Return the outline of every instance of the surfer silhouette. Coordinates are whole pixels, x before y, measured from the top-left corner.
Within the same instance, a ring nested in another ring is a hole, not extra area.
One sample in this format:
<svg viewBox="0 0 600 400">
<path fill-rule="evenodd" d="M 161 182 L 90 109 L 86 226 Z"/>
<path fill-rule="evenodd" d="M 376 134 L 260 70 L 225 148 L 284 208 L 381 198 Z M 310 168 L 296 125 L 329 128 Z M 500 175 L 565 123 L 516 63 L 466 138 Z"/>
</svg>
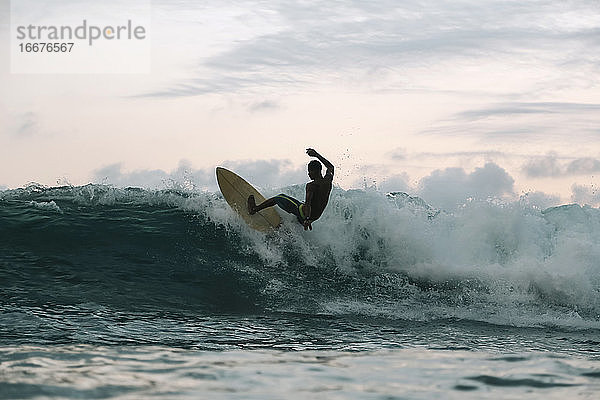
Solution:
<svg viewBox="0 0 600 400">
<path fill-rule="evenodd" d="M 306 197 L 304 203 L 289 196 L 284 194 L 280 194 L 266 200 L 260 204 L 256 206 L 254 195 L 248 196 L 248 211 L 250 215 L 254 214 L 263 209 L 277 205 L 287 212 L 296 216 L 299 223 L 303 224 L 304 230 L 308 229 L 312 230 L 312 223 L 320 217 L 328 203 L 329 197 L 332 187 L 332 183 L 334 172 L 334 167 L 331 163 L 312 148 L 308 148 L 306 152 L 309 156 L 319 159 L 308 162 L 308 175 L 311 180 L 306 186 Z M 324 176 L 322 174 L 322 163 L 326 168 L 326 172 Z"/>
</svg>

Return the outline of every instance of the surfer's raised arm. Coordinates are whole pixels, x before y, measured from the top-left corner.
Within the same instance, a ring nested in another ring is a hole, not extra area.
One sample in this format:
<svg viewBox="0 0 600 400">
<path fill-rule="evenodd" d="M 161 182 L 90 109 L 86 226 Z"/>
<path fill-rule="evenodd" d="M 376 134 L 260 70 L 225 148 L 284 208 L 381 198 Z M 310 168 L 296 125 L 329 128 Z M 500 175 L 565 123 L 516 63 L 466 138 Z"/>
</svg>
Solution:
<svg viewBox="0 0 600 400">
<path fill-rule="evenodd" d="M 327 168 L 326 175 L 331 175 L 332 178 L 334 173 L 334 168 L 333 164 L 326 159 L 315 150 L 309 147 L 306 151 L 307 155 L 308 155 L 312 157 L 316 157 Z"/>
</svg>

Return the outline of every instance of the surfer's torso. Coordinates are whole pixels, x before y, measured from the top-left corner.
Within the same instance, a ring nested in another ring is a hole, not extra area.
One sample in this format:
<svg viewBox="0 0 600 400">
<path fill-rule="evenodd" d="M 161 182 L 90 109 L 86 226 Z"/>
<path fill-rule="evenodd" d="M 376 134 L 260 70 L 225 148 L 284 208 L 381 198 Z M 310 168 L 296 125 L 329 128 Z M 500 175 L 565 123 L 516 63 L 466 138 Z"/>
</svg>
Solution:
<svg viewBox="0 0 600 400">
<path fill-rule="evenodd" d="M 333 174 L 328 171 L 323 178 L 313 180 L 306 185 L 306 192 L 312 191 L 313 193 L 309 206 L 310 206 L 310 219 L 314 221 L 320 217 L 327 205 L 332 187 Z"/>
</svg>

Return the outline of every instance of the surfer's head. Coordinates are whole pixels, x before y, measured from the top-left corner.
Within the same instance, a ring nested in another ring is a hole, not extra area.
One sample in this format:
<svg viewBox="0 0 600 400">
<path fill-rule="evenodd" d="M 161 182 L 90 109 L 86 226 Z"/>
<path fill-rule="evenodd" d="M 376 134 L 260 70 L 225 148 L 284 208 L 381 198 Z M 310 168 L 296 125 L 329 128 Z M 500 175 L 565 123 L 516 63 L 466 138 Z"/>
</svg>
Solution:
<svg viewBox="0 0 600 400">
<path fill-rule="evenodd" d="M 308 163 L 308 174 L 310 178 L 314 180 L 314 179 L 322 177 L 321 176 L 322 164 L 317 160 L 313 160 Z"/>
</svg>

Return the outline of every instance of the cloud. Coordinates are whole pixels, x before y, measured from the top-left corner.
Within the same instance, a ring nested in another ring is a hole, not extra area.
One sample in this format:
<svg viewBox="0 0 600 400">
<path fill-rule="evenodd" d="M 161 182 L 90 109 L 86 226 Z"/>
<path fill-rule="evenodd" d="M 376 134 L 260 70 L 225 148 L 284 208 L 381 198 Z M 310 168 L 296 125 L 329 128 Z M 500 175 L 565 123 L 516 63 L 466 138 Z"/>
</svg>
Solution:
<svg viewBox="0 0 600 400">
<path fill-rule="evenodd" d="M 600 172 L 600 160 L 595 159 L 591 158 L 579 158 L 569 163 L 566 167 L 565 173 L 571 175 L 584 175 L 596 173 Z"/>
<path fill-rule="evenodd" d="M 388 153 L 388 156 L 393 160 L 399 161 L 400 160 L 405 160 L 407 157 L 407 150 L 404 148 L 397 148 Z"/>
<path fill-rule="evenodd" d="M 411 187 L 409 183 L 409 176 L 405 173 L 400 174 L 396 174 L 385 178 L 378 186 L 379 190 L 385 193 L 392 192 L 407 192 L 411 191 Z"/>
<path fill-rule="evenodd" d="M 449 0 L 426 3 L 414 0 L 399 3 L 395 0 L 334 2 L 322 0 L 306 3 L 275 1 L 269 3 L 268 13 L 257 11 L 251 14 L 254 18 L 263 19 L 264 24 L 276 25 L 277 29 L 256 37 L 239 37 L 233 46 L 211 57 L 198 60 L 197 76 L 144 96 L 186 96 L 219 92 L 238 92 L 255 88 L 322 83 L 349 76 L 380 76 L 382 72 L 401 71 L 405 74 L 407 69 L 434 66 L 458 60 L 479 60 L 488 57 L 523 60 L 523 54 L 527 54 L 527 62 L 553 63 L 560 67 L 570 62 L 570 72 L 581 65 L 594 68 L 596 61 L 594 55 L 600 46 L 597 40 L 597 26 L 586 22 L 585 18 L 596 10 L 593 3 L 582 2 L 569 8 L 570 18 L 564 18 L 564 9 L 558 4 L 546 4 L 543 8 L 536 3 L 489 1 L 484 8 L 479 1 L 454 2 Z M 263 5 L 255 7 L 252 1 L 243 8 L 265 10 Z M 541 112 L 530 109 L 521 112 Z"/>
<path fill-rule="evenodd" d="M 476 168 L 470 174 L 463 168 L 453 168 L 439 169 L 422 178 L 416 185 L 411 184 L 410 176 L 404 172 L 399 174 L 385 175 L 386 167 L 380 165 L 362 166 L 363 177 L 354 181 L 351 187 L 358 187 L 366 189 L 377 189 L 381 192 L 386 193 L 398 191 L 416 195 L 422 198 L 432 206 L 450 210 L 470 199 L 486 200 L 490 198 L 502 198 L 512 201 L 517 198 L 514 189 L 515 180 L 508 172 L 494 162 L 486 162 L 483 167 Z M 560 196 L 539 191 L 531 191 L 520 196 L 519 201 L 525 204 L 543 209 L 561 204 L 563 200 Z M 487 152 L 458 152 L 454 153 L 444 153 L 442 157 L 457 156 L 478 156 Z M 413 157 L 435 157 L 440 155 L 436 153 L 424 154 L 419 153 Z M 489 152 L 494 155 L 498 152 Z"/>
<path fill-rule="evenodd" d="M 414 154 L 414 157 L 419 158 L 442 158 L 442 159 L 458 157 L 461 158 L 476 158 L 480 157 L 487 158 L 501 157 L 505 158 L 512 157 L 519 157 L 519 155 L 513 153 L 511 154 L 503 152 L 492 150 L 489 151 L 483 150 L 479 151 L 470 151 L 448 152 L 441 152 L 437 153 L 429 152 L 422 152 Z"/>
<path fill-rule="evenodd" d="M 31 112 L 26 112 L 23 116 L 20 124 L 16 132 L 18 136 L 22 137 L 34 135 L 38 129 L 38 119 L 35 113 Z"/>
<path fill-rule="evenodd" d="M 477 168 L 472 173 L 467 173 L 461 168 L 450 168 L 434 171 L 428 176 L 421 179 L 418 190 L 418 195 L 433 206 L 448 209 L 452 209 L 465 202 L 468 198 L 485 199 L 492 197 L 514 196 L 514 180 L 505 170 L 494 163 L 487 163 L 483 167 Z"/>
<path fill-rule="evenodd" d="M 557 155 L 554 153 L 549 154 L 549 155 L 532 160 L 523 166 L 522 169 L 525 174 L 530 177 L 538 177 L 559 176 L 563 173 L 558 161 Z"/>
<path fill-rule="evenodd" d="M 586 142 L 597 138 L 600 121 L 600 104 L 590 103 L 542 102 L 512 102 L 492 105 L 488 107 L 480 108 L 459 112 L 422 131 L 423 135 L 466 136 L 478 136 L 486 139 L 499 141 L 506 140 L 512 141 L 524 138 L 539 140 L 547 143 L 553 140 L 564 141 L 564 137 L 571 137 L 575 140 Z"/>
<path fill-rule="evenodd" d="M 249 105 L 248 110 L 252 112 L 267 111 L 279 109 L 280 107 L 279 103 L 269 100 L 263 100 L 265 101 L 255 102 Z"/>
<path fill-rule="evenodd" d="M 537 207 L 541 209 L 544 209 L 562 204 L 562 200 L 559 196 L 553 195 L 538 191 L 534 191 L 525 194 L 520 197 L 521 202 L 528 205 Z"/>
<path fill-rule="evenodd" d="M 533 102 L 529 103 L 521 102 L 514 102 L 496 105 L 481 109 L 465 111 L 458 114 L 456 116 L 463 119 L 472 120 L 500 116 L 512 116 L 522 114 L 548 114 L 588 112 L 596 112 L 600 111 L 600 104 L 553 102 Z"/>
<path fill-rule="evenodd" d="M 174 171 L 169 173 L 159 169 L 149 170 L 136 170 L 129 172 L 122 172 L 122 163 L 110 164 L 93 172 L 93 183 L 110 184 L 119 187 L 140 187 L 156 189 L 163 188 L 182 187 L 215 190 L 216 184 L 213 171 L 192 168 L 190 164 L 186 160 L 182 160 Z"/>
<path fill-rule="evenodd" d="M 600 172 L 600 160 L 589 157 L 579 158 L 573 160 L 569 162 L 560 162 L 558 155 L 555 153 L 551 153 L 542 157 L 537 157 L 526 164 L 522 167 L 522 171 L 529 177 L 556 177 L 580 175 L 588 175 Z"/>
<path fill-rule="evenodd" d="M 207 190 L 214 191 L 218 190 L 214 168 L 197 169 L 193 168 L 188 160 L 182 160 L 176 169 L 170 172 L 159 169 L 141 169 L 127 172 L 123 170 L 123 165 L 119 163 L 108 165 L 94 171 L 92 180 L 94 183 L 109 184 L 119 187 L 139 187 L 156 189 L 167 188 L 182 188 Z M 260 188 L 279 188 L 296 184 L 305 183 L 308 179 L 304 166 L 296 167 L 288 160 L 245 160 L 243 161 L 224 161 L 223 166 L 232 170 L 254 185 Z"/>
<path fill-rule="evenodd" d="M 573 184 L 572 188 L 572 193 L 571 200 L 576 203 L 586 205 L 596 206 L 600 206 L 600 192 L 597 188 L 593 186 L 589 186 Z"/>
</svg>

